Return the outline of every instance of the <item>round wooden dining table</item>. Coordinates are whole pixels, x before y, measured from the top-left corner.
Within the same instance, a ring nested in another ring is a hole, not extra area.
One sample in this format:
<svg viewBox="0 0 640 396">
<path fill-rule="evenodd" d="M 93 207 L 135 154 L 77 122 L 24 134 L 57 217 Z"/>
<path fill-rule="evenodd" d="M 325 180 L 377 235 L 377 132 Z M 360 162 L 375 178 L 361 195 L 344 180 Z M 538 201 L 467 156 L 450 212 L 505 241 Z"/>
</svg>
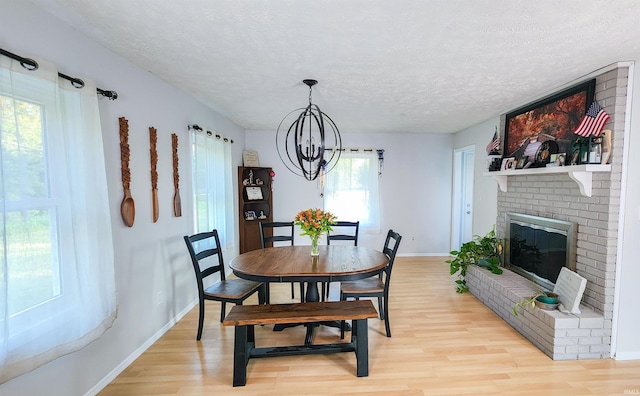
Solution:
<svg viewBox="0 0 640 396">
<path fill-rule="evenodd" d="M 311 246 L 285 246 L 264 248 L 243 253 L 230 261 L 229 266 L 239 278 L 262 282 L 305 282 L 307 286 L 304 302 L 316 302 L 320 300 L 318 291 L 317 282 L 351 281 L 370 277 L 381 273 L 389 262 L 389 258 L 382 252 L 366 247 L 342 245 L 319 246 L 319 256 L 311 256 Z M 305 343 L 309 343 L 312 336 L 313 326 L 309 326 Z M 327 325 L 335 326 L 337 324 L 321 323 Z"/>
</svg>

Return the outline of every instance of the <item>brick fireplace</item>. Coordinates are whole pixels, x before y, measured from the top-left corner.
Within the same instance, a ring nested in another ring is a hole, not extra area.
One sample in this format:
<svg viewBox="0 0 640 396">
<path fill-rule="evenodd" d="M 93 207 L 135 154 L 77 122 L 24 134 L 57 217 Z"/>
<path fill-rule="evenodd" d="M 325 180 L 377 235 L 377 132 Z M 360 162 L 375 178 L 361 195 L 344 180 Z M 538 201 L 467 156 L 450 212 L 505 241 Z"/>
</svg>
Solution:
<svg viewBox="0 0 640 396">
<path fill-rule="evenodd" d="M 587 279 L 587 286 L 581 303 L 581 314 L 565 314 L 561 312 L 527 308 L 517 317 L 512 312 L 515 303 L 528 297 L 540 287 L 507 269 L 503 275 L 494 275 L 483 269 L 475 267 L 467 271 L 467 282 L 470 292 L 550 357 L 555 360 L 610 358 L 612 322 L 615 286 L 615 275 L 617 255 L 623 144 L 628 74 L 628 67 L 614 66 L 591 78 L 596 78 L 595 98 L 611 117 L 605 128 L 613 130 L 611 172 L 593 172 L 592 191 L 591 197 L 582 195 L 577 184 L 565 173 L 517 175 L 517 169 L 508 178 L 507 192 L 498 191 L 498 215 L 496 221 L 496 234 L 502 238 L 505 234 L 505 213 L 512 212 L 574 222 L 577 226 L 576 272 Z M 505 118 L 503 114 L 501 121 L 503 131 Z"/>
</svg>

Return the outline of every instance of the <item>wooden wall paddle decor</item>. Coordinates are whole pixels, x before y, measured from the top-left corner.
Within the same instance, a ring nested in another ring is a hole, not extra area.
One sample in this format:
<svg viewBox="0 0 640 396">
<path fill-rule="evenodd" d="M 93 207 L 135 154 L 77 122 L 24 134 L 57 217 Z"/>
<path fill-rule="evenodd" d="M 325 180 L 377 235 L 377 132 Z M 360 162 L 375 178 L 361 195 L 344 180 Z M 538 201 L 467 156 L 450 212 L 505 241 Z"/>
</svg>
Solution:
<svg viewBox="0 0 640 396">
<path fill-rule="evenodd" d="M 129 134 L 128 120 L 123 117 L 119 117 L 121 160 L 121 171 L 124 193 L 124 197 L 121 206 L 121 215 L 124 222 L 128 227 L 132 227 L 135 219 L 135 205 L 130 190 L 130 186 L 131 176 L 129 166 L 130 149 L 128 142 L 128 132 Z"/>
<path fill-rule="evenodd" d="M 153 127 L 149 127 L 150 147 L 151 176 L 152 192 L 152 208 L 153 222 L 156 223 L 159 217 L 158 196 L 157 185 L 158 180 L 157 167 L 158 158 L 157 149 L 157 130 Z"/>
<path fill-rule="evenodd" d="M 178 137 L 174 132 L 172 135 L 173 165 L 173 169 L 174 189 L 175 190 L 173 202 L 174 209 L 174 213 L 175 217 L 181 217 L 182 214 L 181 209 L 181 201 L 179 191 L 179 179 L 178 164 L 179 160 L 178 155 Z"/>
</svg>

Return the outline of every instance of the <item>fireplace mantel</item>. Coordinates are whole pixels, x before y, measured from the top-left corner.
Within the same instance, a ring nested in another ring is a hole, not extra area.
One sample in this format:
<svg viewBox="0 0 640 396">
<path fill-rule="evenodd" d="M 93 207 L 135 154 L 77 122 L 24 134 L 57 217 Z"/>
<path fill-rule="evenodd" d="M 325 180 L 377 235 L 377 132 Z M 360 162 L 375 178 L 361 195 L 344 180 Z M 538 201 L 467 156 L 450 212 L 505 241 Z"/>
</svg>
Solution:
<svg viewBox="0 0 640 396">
<path fill-rule="evenodd" d="M 585 164 L 583 165 L 561 166 L 554 167 L 536 168 L 520 169 L 504 171 L 485 172 L 483 176 L 492 176 L 497 182 L 502 192 L 508 192 L 507 183 L 508 177 L 512 177 L 528 175 L 535 175 L 554 174 L 567 173 L 571 179 L 575 181 L 579 187 L 580 193 L 584 196 L 591 197 L 592 193 L 592 176 L 593 172 L 611 172 L 611 165 L 591 164 Z"/>
</svg>

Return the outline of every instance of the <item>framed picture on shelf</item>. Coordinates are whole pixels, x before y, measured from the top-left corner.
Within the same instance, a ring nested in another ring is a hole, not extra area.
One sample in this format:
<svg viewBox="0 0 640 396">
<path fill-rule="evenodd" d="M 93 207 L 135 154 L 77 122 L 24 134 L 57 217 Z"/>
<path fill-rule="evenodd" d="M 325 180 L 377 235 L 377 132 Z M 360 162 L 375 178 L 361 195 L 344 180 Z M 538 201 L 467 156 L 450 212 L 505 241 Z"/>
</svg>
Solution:
<svg viewBox="0 0 640 396">
<path fill-rule="evenodd" d="M 501 169 L 503 171 L 513 170 L 516 168 L 517 160 L 513 157 L 509 157 L 511 158 L 505 158 L 502 160 L 502 164 Z"/>
<path fill-rule="evenodd" d="M 246 187 L 247 200 L 263 200 L 262 188 L 258 187 Z"/>
<path fill-rule="evenodd" d="M 259 167 L 259 159 L 257 151 L 243 150 L 243 163 L 244 167 Z"/>
<path fill-rule="evenodd" d="M 528 161 L 528 156 L 522 156 L 517 160 L 516 169 L 523 169 L 527 163 Z"/>
<path fill-rule="evenodd" d="M 577 137 L 573 132 L 580 122 L 594 98 L 595 84 L 595 78 L 588 81 L 559 92 L 548 97 L 530 104 L 506 114 L 504 140 L 504 155 L 519 158 L 524 154 L 528 144 L 539 144 L 549 140 L 555 141 L 559 147 L 558 152 L 571 152 L 572 144 Z"/>
</svg>

